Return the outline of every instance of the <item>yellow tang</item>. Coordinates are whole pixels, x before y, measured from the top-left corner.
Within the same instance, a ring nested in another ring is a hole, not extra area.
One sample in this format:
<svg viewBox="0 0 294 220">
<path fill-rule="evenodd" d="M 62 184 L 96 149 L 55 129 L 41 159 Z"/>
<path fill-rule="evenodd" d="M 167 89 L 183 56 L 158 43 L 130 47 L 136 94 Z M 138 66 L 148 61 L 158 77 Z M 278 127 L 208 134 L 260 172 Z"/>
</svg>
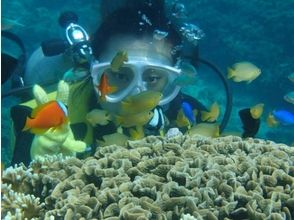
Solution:
<svg viewBox="0 0 294 220">
<path fill-rule="evenodd" d="M 264 106 L 264 104 L 262 103 L 260 103 L 250 108 L 250 113 L 252 117 L 252 118 L 257 119 L 259 119 L 261 116 L 263 112 Z"/>
<path fill-rule="evenodd" d="M 228 73 L 227 78 L 230 79 L 231 79 L 236 82 L 247 81 L 247 83 L 249 83 L 253 81 L 255 79 L 261 74 L 261 70 L 256 66 L 253 64 L 249 62 L 247 62 L 243 61 L 245 62 L 240 62 L 236 63 L 231 67 L 228 68 Z"/>
</svg>

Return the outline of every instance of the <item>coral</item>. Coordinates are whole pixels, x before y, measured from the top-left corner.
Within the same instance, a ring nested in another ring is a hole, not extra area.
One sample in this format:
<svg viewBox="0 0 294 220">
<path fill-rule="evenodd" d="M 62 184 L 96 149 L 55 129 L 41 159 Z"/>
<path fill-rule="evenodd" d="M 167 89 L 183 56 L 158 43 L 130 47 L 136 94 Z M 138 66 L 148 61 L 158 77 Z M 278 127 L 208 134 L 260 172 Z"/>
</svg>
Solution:
<svg viewBox="0 0 294 220">
<path fill-rule="evenodd" d="M 33 214 L 32 218 L 40 219 L 61 218 L 68 219 L 79 218 L 90 219 L 94 218 L 114 220 L 119 219 L 235 219 L 293 219 L 294 205 L 294 181 L 293 168 L 294 149 L 287 146 L 264 140 L 251 138 L 244 140 L 238 137 L 228 136 L 213 139 L 201 136 L 185 136 L 180 134 L 174 137 L 164 137 L 149 136 L 139 141 L 128 141 L 126 146 L 112 145 L 98 148 L 93 156 L 82 160 L 72 157 L 59 156 L 40 158 L 32 162 L 28 168 L 22 165 L 7 169 L 4 173 L 2 181 L 3 194 L 2 201 L 4 205 L 2 210 L 3 214 L 11 218 L 26 215 L 26 209 L 12 204 L 11 196 L 18 196 L 28 203 Z"/>
<path fill-rule="evenodd" d="M 18 193 L 11 189 L 11 185 L 3 184 L 2 183 L 1 190 L 3 194 L 1 206 L 2 208 L 2 216 L 5 216 L 4 219 L 13 219 L 13 215 L 14 216 L 18 219 L 38 219 L 44 216 L 44 211 L 43 207 L 45 206 L 45 203 L 41 203 L 39 198 L 37 198 L 33 195 L 21 193 Z"/>
</svg>

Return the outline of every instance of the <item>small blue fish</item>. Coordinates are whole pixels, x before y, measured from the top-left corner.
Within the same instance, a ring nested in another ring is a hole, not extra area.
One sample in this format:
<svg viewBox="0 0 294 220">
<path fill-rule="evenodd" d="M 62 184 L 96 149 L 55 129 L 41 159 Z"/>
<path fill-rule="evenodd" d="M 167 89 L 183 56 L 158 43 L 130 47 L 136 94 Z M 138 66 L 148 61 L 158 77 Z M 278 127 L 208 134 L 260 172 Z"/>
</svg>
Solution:
<svg viewBox="0 0 294 220">
<path fill-rule="evenodd" d="M 272 113 L 275 119 L 279 122 L 284 125 L 294 125 L 294 114 L 286 110 L 274 110 Z"/>
<path fill-rule="evenodd" d="M 196 122 L 195 116 L 191 105 L 187 102 L 183 101 L 181 105 L 184 115 L 187 117 L 191 124 L 195 124 Z"/>
</svg>

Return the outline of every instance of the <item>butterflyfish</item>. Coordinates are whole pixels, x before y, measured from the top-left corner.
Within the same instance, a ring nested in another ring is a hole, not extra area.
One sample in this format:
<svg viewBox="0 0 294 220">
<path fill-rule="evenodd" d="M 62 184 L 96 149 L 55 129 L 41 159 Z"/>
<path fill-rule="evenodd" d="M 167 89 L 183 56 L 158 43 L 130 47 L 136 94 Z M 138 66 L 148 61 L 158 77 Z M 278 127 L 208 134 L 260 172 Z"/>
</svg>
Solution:
<svg viewBox="0 0 294 220">
<path fill-rule="evenodd" d="M 48 129 L 53 128 L 57 128 L 68 122 L 68 113 L 67 108 L 62 102 L 58 101 L 51 101 L 49 102 L 39 106 L 32 111 L 31 117 L 27 117 L 23 131 L 30 130 L 30 132 L 36 134 L 40 134 L 45 133 Z"/>
<path fill-rule="evenodd" d="M 261 74 L 261 70 L 256 66 L 253 64 L 249 62 L 247 62 L 243 61 L 245 62 L 240 62 L 236 63 L 231 67 L 228 68 L 228 72 L 227 77 L 229 79 L 231 79 L 236 82 L 240 82 L 245 81 L 248 83 L 252 82 L 254 80 Z"/>
<path fill-rule="evenodd" d="M 114 72 L 118 72 L 120 68 L 124 63 L 128 61 L 128 53 L 125 51 L 119 51 L 114 57 L 111 62 L 111 70 Z"/>
</svg>

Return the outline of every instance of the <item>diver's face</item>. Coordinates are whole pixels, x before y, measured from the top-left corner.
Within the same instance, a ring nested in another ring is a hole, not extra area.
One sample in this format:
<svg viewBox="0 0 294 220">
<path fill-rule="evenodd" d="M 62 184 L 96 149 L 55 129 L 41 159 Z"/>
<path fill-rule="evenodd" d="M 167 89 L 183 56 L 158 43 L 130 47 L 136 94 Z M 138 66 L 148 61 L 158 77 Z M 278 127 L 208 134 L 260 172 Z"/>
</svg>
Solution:
<svg viewBox="0 0 294 220">
<path fill-rule="evenodd" d="M 172 81 L 181 72 L 177 69 L 172 67 L 172 62 L 170 48 L 167 44 L 152 41 L 147 39 L 143 40 L 139 40 L 132 38 L 117 38 L 119 39 L 114 39 L 112 43 L 108 45 L 108 49 L 98 58 L 101 66 L 97 67 L 97 71 L 101 74 L 102 72 L 106 74 L 110 86 L 116 87 L 116 91 L 108 95 L 107 100 L 110 102 L 115 103 L 119 102 L 130 95 L 134 95 L 147 90 L 152 91 L 161 92 L 164 97 L 169 96 L 171 93 L 174 98 L 179 89 L 178 87 L 175 93 L 175 88 L 170 85 Z M 118 66 L 115 59 L 119 51 L 128 56 L 127 61 L 122 62 Z M 98 84 L 100 82 L 94 79 L 95 74 L 91 74 L 94 80 L 94 84 Z M 113 68 L 111 64 L 115 63 L 115 67 L 119 66 L 119 68 Z"/>
<path fill-rule="evenodd" d="M 161 67 L 157 67 L 150 65 L 146 64 L 143 62 L 134 62 L 130 61 L 119 69 L 119 71 L 114 71 L 110 68 L 108 68 L 103 72 L 107 75 L 109 84 L 116 87 L 116 91 L 112 95 L 118 94 L 127 89 L 131 86 L 131 88 L 128 93 L 132 95 L 148 90 L 162 92 L 167 84 L 169 75 L 168 77 L 169 72 Z"/>
</svg>

